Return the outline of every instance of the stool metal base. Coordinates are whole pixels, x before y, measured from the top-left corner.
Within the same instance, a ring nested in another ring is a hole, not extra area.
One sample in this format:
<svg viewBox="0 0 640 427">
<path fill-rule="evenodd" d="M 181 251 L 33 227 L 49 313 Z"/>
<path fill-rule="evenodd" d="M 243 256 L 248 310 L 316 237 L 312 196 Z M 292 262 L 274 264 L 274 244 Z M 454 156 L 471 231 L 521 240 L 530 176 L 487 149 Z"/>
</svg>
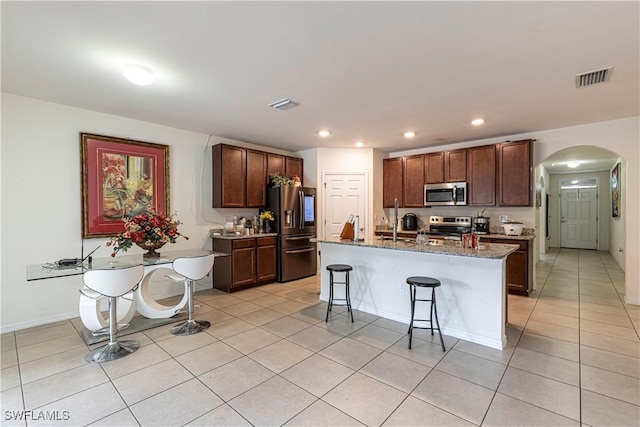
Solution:
<svg viewBox="0 0 640 427">
<path fill-rule="evenodd" d="M 117 341 L 95 349 L 88 353 L 85 357 L 85 361 L 90 362 L 96 362 L 100 363 L 119 359 L 129 355 L 136 351 L 139 347 L 139 343 L 131 340 L 126 340 L 124 341 Z"/>
<path fill-rule="evenodd" d="M 329 318 L 329 314 L 332 310 L 334 303 L 334 300 L 342 301 L 345 303 L 339 304 L 335 304 L 337 306 L 346 306 L 351 318 L 352 324 L 354 321 L 353 311 L 351 305 L 349 287 L 349 273 L 352 269 L 351 265 L 341 264 L 333 264 L 326 267 L 330 273 L 329 296 L 325 321 L 328 322 Z M 334 298 L 334 284 L 340 284 L 345 285 L 345 298 L 342 299 Z M 345 278 L 344 282 L 334 281 L 334 272 L 338 272 L 345 273 Z"/>
<path fill-rule="evenodd" d="M 211 324 L 209 321 L 204 321 L 190 320 L 186 322 L 178 325 L 173 326 L 170 331 L 172 335 L 178 335 L 182 336 L 195 334 L 203 331 L 209 328 Z"/>
<path fill-rule="evenodd" d="M 439 323 L 437 312 L 436 297 L 435 288 L 440 286 L 440 282 L 435 279 L 427 277 L 409 277 L 406 282 L 410 285 L 411 311 L 411 318 L 408 331 L 409 337 L 409 344 L 408 348 L 411 349 L 412 347 L 413 329 L 430 329 L 432 337 L 434 334 L 434 329 L 437 330 L 440 340 L 442 351 L 446 353 L 446 350 Z M 429 319 L 415 319 L 415 302 L 428 302 L 430 306 Z M 416 292 L 418 287 L 425 288 L 431 288 L 431 299 L 420 299 L 416 298 Z M 426 322 L 430 324 L 426 327 L 414 326 L 414 322 Z M 433 324 L 434 314 L 435 314 L 436 327 L 434 328 Z"/>
</svg>

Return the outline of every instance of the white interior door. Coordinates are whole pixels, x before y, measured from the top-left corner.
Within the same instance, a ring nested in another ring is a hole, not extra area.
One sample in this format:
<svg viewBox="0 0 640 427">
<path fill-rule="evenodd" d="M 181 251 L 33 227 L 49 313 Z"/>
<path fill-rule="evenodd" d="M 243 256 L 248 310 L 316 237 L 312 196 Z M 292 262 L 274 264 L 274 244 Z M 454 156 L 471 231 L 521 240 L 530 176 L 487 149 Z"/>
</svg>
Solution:
<svg viewBox="0 0 640 427">
<path fill-rule="evenodd" d="M 341 173 L 324 173 L 324 187 L 325 193 L 323 199 L 324 211 L 324 238 L 339 237 L 345 222 L 350 214 L 359 215 L 360 228 L 364 228 L 364 233 L 368 234 L 367 213 L 367 181 L 365 173 L 355 173 L 351 174 Z"/>
<path fill-rule="evenodd" d="M 589 188 L 585 189 L 561 189 L 561 247 L 584 249 L 597 249 L 597 188 Z"/>
</svg>

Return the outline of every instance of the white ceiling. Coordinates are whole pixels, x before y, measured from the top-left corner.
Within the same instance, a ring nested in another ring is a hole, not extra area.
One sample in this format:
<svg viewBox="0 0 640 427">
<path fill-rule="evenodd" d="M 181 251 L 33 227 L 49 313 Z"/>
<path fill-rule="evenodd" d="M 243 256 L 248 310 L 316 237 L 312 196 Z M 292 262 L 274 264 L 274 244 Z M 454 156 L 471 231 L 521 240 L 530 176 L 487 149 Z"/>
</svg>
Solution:
<svg viewBox="0 0 640 427">
<path fill-rule="evenodd" d="M 313 147 L 351 147 L 358 138 L 383 151 L 396 151 L 556 128 L 640 115 L 639 2 L 5 2 L 1 3 L 2 35 L 2 91 L 232 139 L 295 151 Z M 146 87 L 134 86 L 121 77 L 121 68 L 128 62 L 142 63 L 156 71 L 156 83 Z M 575 74 L 614 65 L 610 82 L 576 90 Z M 270 109 L 266 105 L 287 96 L 302 104 L 286 112 Z M 468 122 L 475 117 L 485 117 L 486 125 L 473 128 Z M 419 134 L 414 140 L 406 140 L 401 134 L 410 128 Z M 324 140 L 314 133 L 325 127 L 333 134 Z"/>
</svg>

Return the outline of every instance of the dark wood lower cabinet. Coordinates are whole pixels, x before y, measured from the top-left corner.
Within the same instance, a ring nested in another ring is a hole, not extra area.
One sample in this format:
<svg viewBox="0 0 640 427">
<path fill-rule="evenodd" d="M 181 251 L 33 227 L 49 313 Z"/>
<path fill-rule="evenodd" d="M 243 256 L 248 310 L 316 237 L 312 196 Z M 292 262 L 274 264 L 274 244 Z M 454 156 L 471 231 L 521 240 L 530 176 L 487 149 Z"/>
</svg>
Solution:
<svg viewBox="0 0 640 427">
<path fill-rule="evenodd" d="M 213 284 L 215 288 L 228 292 L 264 284 L 275 281 L 276 277 L 276 245 L 277 241 L 276 237 L 265 237 L 234 239 L 221 239 L 213 238 L 213 250 L 217 252 L 231 253 L 231 256 L 215 258 Z"/>
<path fill-rule="evenodd" d="M 482 242 L 502 244 L 519 245 L 519 249 L 509 255 L 507 259 L 506 268 L 506 279 L 509 293 L 528 296 L 533 290 L 533 257 L 532 240 L 517 240 L 509 239 L 481 238 Z"/>
</svg>

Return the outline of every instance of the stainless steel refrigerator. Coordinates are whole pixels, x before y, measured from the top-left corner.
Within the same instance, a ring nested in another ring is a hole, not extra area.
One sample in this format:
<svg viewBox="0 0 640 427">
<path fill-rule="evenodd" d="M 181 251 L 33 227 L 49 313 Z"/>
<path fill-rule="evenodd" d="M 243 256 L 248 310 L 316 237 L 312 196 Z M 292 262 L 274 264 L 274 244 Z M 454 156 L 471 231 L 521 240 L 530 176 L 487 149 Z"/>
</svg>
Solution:
<svg viewBox="0 0 640 427">
<path fill-rule="evenodd" d="M 275 219 L 275 230 L 278 234 L 277 281 L 282 282 L 294 280 L 317 274 L 317 244 L 309 241 L 316 236 L 316 188 L 281 186 L 268 189 L 268 209 L 274 213 Z"/>
</svg>

